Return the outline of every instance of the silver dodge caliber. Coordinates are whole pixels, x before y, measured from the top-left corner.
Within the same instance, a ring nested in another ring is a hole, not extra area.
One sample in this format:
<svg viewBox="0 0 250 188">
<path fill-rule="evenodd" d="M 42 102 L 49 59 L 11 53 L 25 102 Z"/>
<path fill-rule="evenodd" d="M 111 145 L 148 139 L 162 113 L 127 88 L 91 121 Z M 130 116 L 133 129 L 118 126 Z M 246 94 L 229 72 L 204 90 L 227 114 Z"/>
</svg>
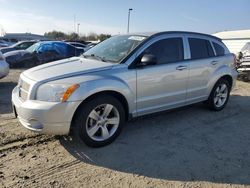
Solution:
<svg viewBox="0 0 250 188">
<path fill-rule="evenodd" d="M 209 35 L 197 33 L 177 32 L 148 33 L 114 36 L 97 45 L 80 56 L 44 64 L 25 71 L 20 75 L 19 84 L 13 89 L 12 100 L 14 112 L 20 123 L 26 128 L 40 133 L 61 135 L 68 134 L 72 129 L 88 146 L 99 147 L 111 143 L 120 133 L 125 122 L 132 118 L 143 115 L 175 108 L 203 101 L 213 110 L 220 111 L 226 106 L 237 75 L 235 68 L 235 59 L 220 39 Z"/>
</svg>

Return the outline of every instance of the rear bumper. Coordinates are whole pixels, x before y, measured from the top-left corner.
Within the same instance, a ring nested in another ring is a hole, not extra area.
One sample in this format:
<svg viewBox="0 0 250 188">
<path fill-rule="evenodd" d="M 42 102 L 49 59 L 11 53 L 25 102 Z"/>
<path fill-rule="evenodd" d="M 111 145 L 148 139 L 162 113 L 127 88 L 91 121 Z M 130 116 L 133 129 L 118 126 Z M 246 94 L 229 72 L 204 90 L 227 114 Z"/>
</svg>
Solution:
<svg viewBox="0 0 250 188">
<path fill-rule="evenodd" d="M 74 102 L 65 102 L 61 103 L 53 102 L 47 102 L 31 100 L 23 101 L 19 98 L 18 93 L 18 89 L 14 88 L 12 95 L 12 101 L 14 110 L 21 125 L 30 130 L 41 133 L 57 135 L 64 135 L 69 133 L 71 122 L 75 111 L 80 103 L 80 101 Z"/>
</svg>

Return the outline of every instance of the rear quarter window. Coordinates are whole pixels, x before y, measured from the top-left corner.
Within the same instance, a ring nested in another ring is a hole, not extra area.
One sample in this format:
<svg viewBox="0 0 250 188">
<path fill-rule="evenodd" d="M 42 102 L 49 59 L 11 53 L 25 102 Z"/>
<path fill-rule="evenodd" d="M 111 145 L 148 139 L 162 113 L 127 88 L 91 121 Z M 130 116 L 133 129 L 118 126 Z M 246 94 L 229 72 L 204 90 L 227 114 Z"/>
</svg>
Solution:
<svg viewBox="0 0 250 188">
<path fill-rule="evenodd" d="M 213 45 L 216 53 L 216 56 L 221 56 L 225 55 L 225 51 L 224 47 L 223 47 L 220 45 L 214 42 L 213 41 Z"/>
<path fill-rule="evenodd" d="M 191 53 L 191 59 L 201 59 L 205 58 L 214 57 L 215 55 L 213 51 L 212 47 L 209 41 L 204 39 L 192 38 L 190 38 L 188 39 Z"/>
</svg>

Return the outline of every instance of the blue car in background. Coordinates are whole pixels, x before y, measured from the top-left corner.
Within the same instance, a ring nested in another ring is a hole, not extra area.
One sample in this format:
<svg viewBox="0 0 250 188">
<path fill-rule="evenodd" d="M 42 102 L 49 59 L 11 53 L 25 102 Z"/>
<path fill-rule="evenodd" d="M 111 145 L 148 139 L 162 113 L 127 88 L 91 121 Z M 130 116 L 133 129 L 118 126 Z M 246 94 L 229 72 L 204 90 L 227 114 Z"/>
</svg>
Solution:
<svg viewBox="0 0 250 188">
<path fill-rule="evenodd" d="M 25 50 L 17 50 L 9 52 L 4 54 L 6 60 L 9 64 L 10 68 L 28 68 L 36 66 L 42 64 L 58 60 L 80 55 L 85 52 L 84 51 L 83 49 L 79 49 L 67 43 L 58 41 L 48 41 L 44 42 L 40 42 L 36 43 Z"/>
</svg>

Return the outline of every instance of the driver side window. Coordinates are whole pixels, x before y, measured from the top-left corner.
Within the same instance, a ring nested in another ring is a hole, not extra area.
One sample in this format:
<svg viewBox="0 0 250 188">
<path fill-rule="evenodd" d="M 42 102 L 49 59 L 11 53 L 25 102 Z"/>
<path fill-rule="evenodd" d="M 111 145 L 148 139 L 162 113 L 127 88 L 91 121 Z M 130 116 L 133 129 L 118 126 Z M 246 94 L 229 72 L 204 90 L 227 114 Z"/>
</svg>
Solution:
<svg viewBox="0 0 250 188">
<path fill-rule="evenodd" d="M 162 64 L 180 61 L 184 60 L 183 43 L 183 42 L 182 38 L 178 37 L 180 38 L 169 38 L 158 41 L 151 45 L 145 50 L 143 54 L 150 54 L 155 56 L 156 58 L 157 64 Z"/>
</svg>

